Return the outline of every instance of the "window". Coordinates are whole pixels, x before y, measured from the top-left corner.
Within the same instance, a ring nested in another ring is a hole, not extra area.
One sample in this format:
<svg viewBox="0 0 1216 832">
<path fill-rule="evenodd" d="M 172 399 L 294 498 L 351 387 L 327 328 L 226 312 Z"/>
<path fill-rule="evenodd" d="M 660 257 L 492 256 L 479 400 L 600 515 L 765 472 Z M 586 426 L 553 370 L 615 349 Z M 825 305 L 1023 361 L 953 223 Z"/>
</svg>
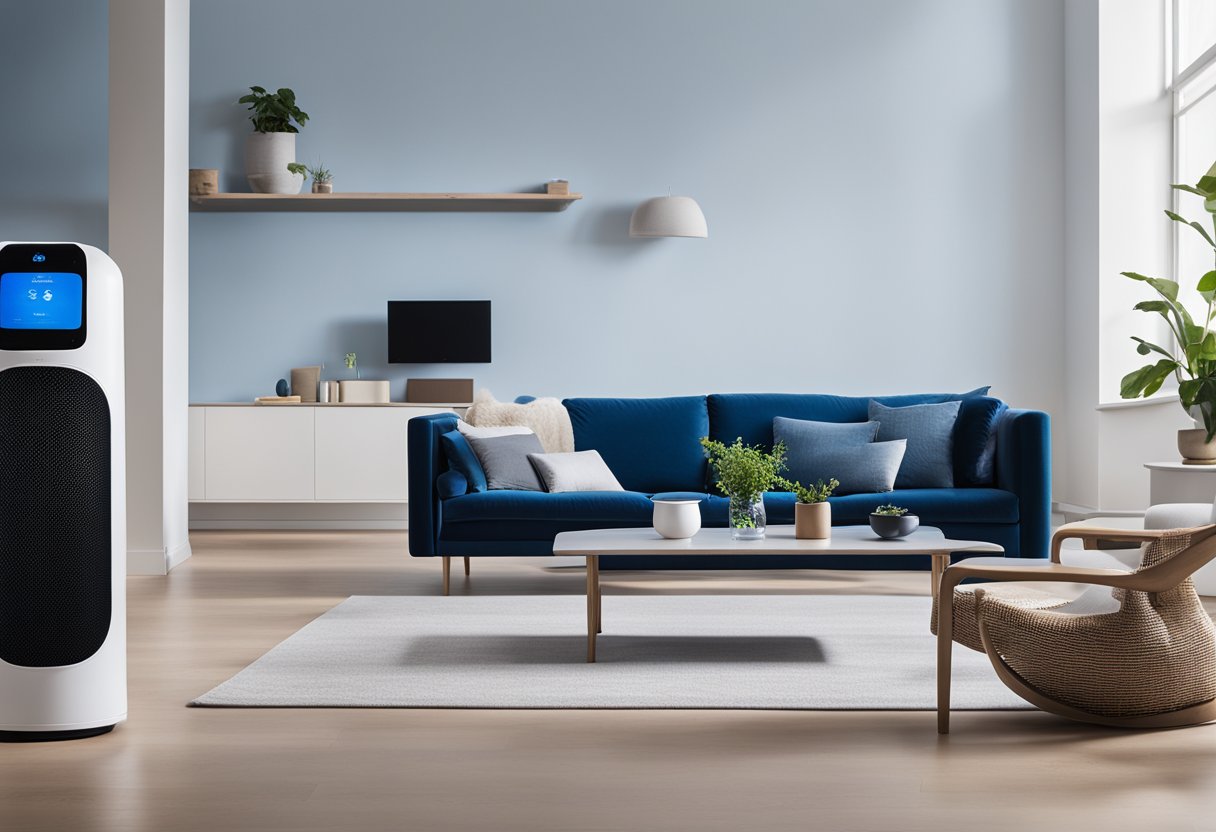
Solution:
<svg viewBox="0 0 1216 832">
<path fill-rule="evenodd" d="M 1172 7 L 1171 90 L 1173 94 L 1174 182 L 1195 184 L 1216 161 L 1216 16 L 1216 3 L 1211 0 L 1174 0 Z M 1185 287 L 1192 287 L 1201 275 L 1213 269 L 1213 251 L 1191 229 L 1174 224 L 1174 277 Z M 1211 230 L 1211 216 L 1201 208 L 1198 197 L 1176 191 L 1175 210 L 1190 219 L 1199 221 Z"/>
</svg>

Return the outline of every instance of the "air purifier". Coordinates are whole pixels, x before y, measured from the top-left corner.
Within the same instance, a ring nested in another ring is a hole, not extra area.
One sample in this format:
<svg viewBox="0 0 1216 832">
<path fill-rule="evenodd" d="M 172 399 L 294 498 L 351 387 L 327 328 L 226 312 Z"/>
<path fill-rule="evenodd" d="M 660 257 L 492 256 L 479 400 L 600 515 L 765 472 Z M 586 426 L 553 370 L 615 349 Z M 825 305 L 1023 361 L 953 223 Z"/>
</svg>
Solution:
<svg viewBox="0 0 1216 832">
<path fill-rule="evenodd" d="M 105 733 L 126 717 L 125 559 L 126 555 L 123 306 L 122 278 L 116 264 L 101 250 L 78 243 L 0 243 L 0 741 L 71 739 Z"/>
</svg>

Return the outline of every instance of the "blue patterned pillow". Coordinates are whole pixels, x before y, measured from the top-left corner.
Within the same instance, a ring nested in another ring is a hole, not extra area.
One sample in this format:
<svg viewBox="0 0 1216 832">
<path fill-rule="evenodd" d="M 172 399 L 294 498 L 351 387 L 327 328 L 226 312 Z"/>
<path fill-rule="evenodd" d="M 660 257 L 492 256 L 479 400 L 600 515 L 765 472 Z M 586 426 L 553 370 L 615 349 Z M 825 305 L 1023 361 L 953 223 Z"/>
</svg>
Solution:
<svg viewBox="0 0 1216 832">
<path fill-rule="evenodd" d="M 962 402 L 956 401 L 934 404 L 924 404 L 893 408 L 871 401 L 869 405 L 869 419 L 879 422 L 878 441 L 907 440 L 907 447 L 895 484 L 897 489 L 916 488 L 950 488 L 954 486 L 953 434 Z"/>
</svg>

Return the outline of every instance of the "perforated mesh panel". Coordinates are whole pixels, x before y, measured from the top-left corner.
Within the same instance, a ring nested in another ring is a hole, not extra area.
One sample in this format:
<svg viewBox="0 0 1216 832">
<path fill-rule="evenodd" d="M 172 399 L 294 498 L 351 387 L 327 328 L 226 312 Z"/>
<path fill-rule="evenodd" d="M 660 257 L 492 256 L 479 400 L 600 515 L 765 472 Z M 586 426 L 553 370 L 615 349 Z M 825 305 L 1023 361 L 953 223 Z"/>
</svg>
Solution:
<svg viewBox="0 0 1216 832">
<path fill-rule="evenodd" d="M 105 395 L 97 383 L 81 372 L 63 367 L 17 367 L 0 372 L 0 658 L 11 664 L 35 667 L 77 664 L 95 653 L 107 636 L 111 618 L 110 415 Z"/>
</svg>

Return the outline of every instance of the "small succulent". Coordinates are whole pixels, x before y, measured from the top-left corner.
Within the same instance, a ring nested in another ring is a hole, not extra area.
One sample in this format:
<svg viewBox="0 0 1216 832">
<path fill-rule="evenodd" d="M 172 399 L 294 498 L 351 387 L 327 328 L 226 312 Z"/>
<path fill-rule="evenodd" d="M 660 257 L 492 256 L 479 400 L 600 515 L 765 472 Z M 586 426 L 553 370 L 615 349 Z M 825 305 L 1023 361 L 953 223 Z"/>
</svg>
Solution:
<svg viewBox="0 0 1216 832">
<path fill-rule="evenodd" d="M 908 514 L 909 509 L 889 504 L 879 506 L 874 510 L 873 514 L 883 516 L 893 516 L 898 517 Z"/>
<path fill-rule="evenodd" d="M 826 484 L 821 479 L 815 484 L 806 488 L 796 481 L 791 481 L 783 478 L 778 481 L 778 485 L 796 494 L 798 504 L 814 504 L 826 501 L 840 484 L 837 479 L 831 478 Z"/>
<path fill-rule="evenodd" d="M 314 182 L 323 183 L 328 183 L 332 181 L 333 176 L 331 171 L 321 166 L 319 161 L 315 167 L 311 167 L 299 162 L 292 162 L 287 164 L 288 171 L 294 174 L 310 176 Z"/>
</svg>

